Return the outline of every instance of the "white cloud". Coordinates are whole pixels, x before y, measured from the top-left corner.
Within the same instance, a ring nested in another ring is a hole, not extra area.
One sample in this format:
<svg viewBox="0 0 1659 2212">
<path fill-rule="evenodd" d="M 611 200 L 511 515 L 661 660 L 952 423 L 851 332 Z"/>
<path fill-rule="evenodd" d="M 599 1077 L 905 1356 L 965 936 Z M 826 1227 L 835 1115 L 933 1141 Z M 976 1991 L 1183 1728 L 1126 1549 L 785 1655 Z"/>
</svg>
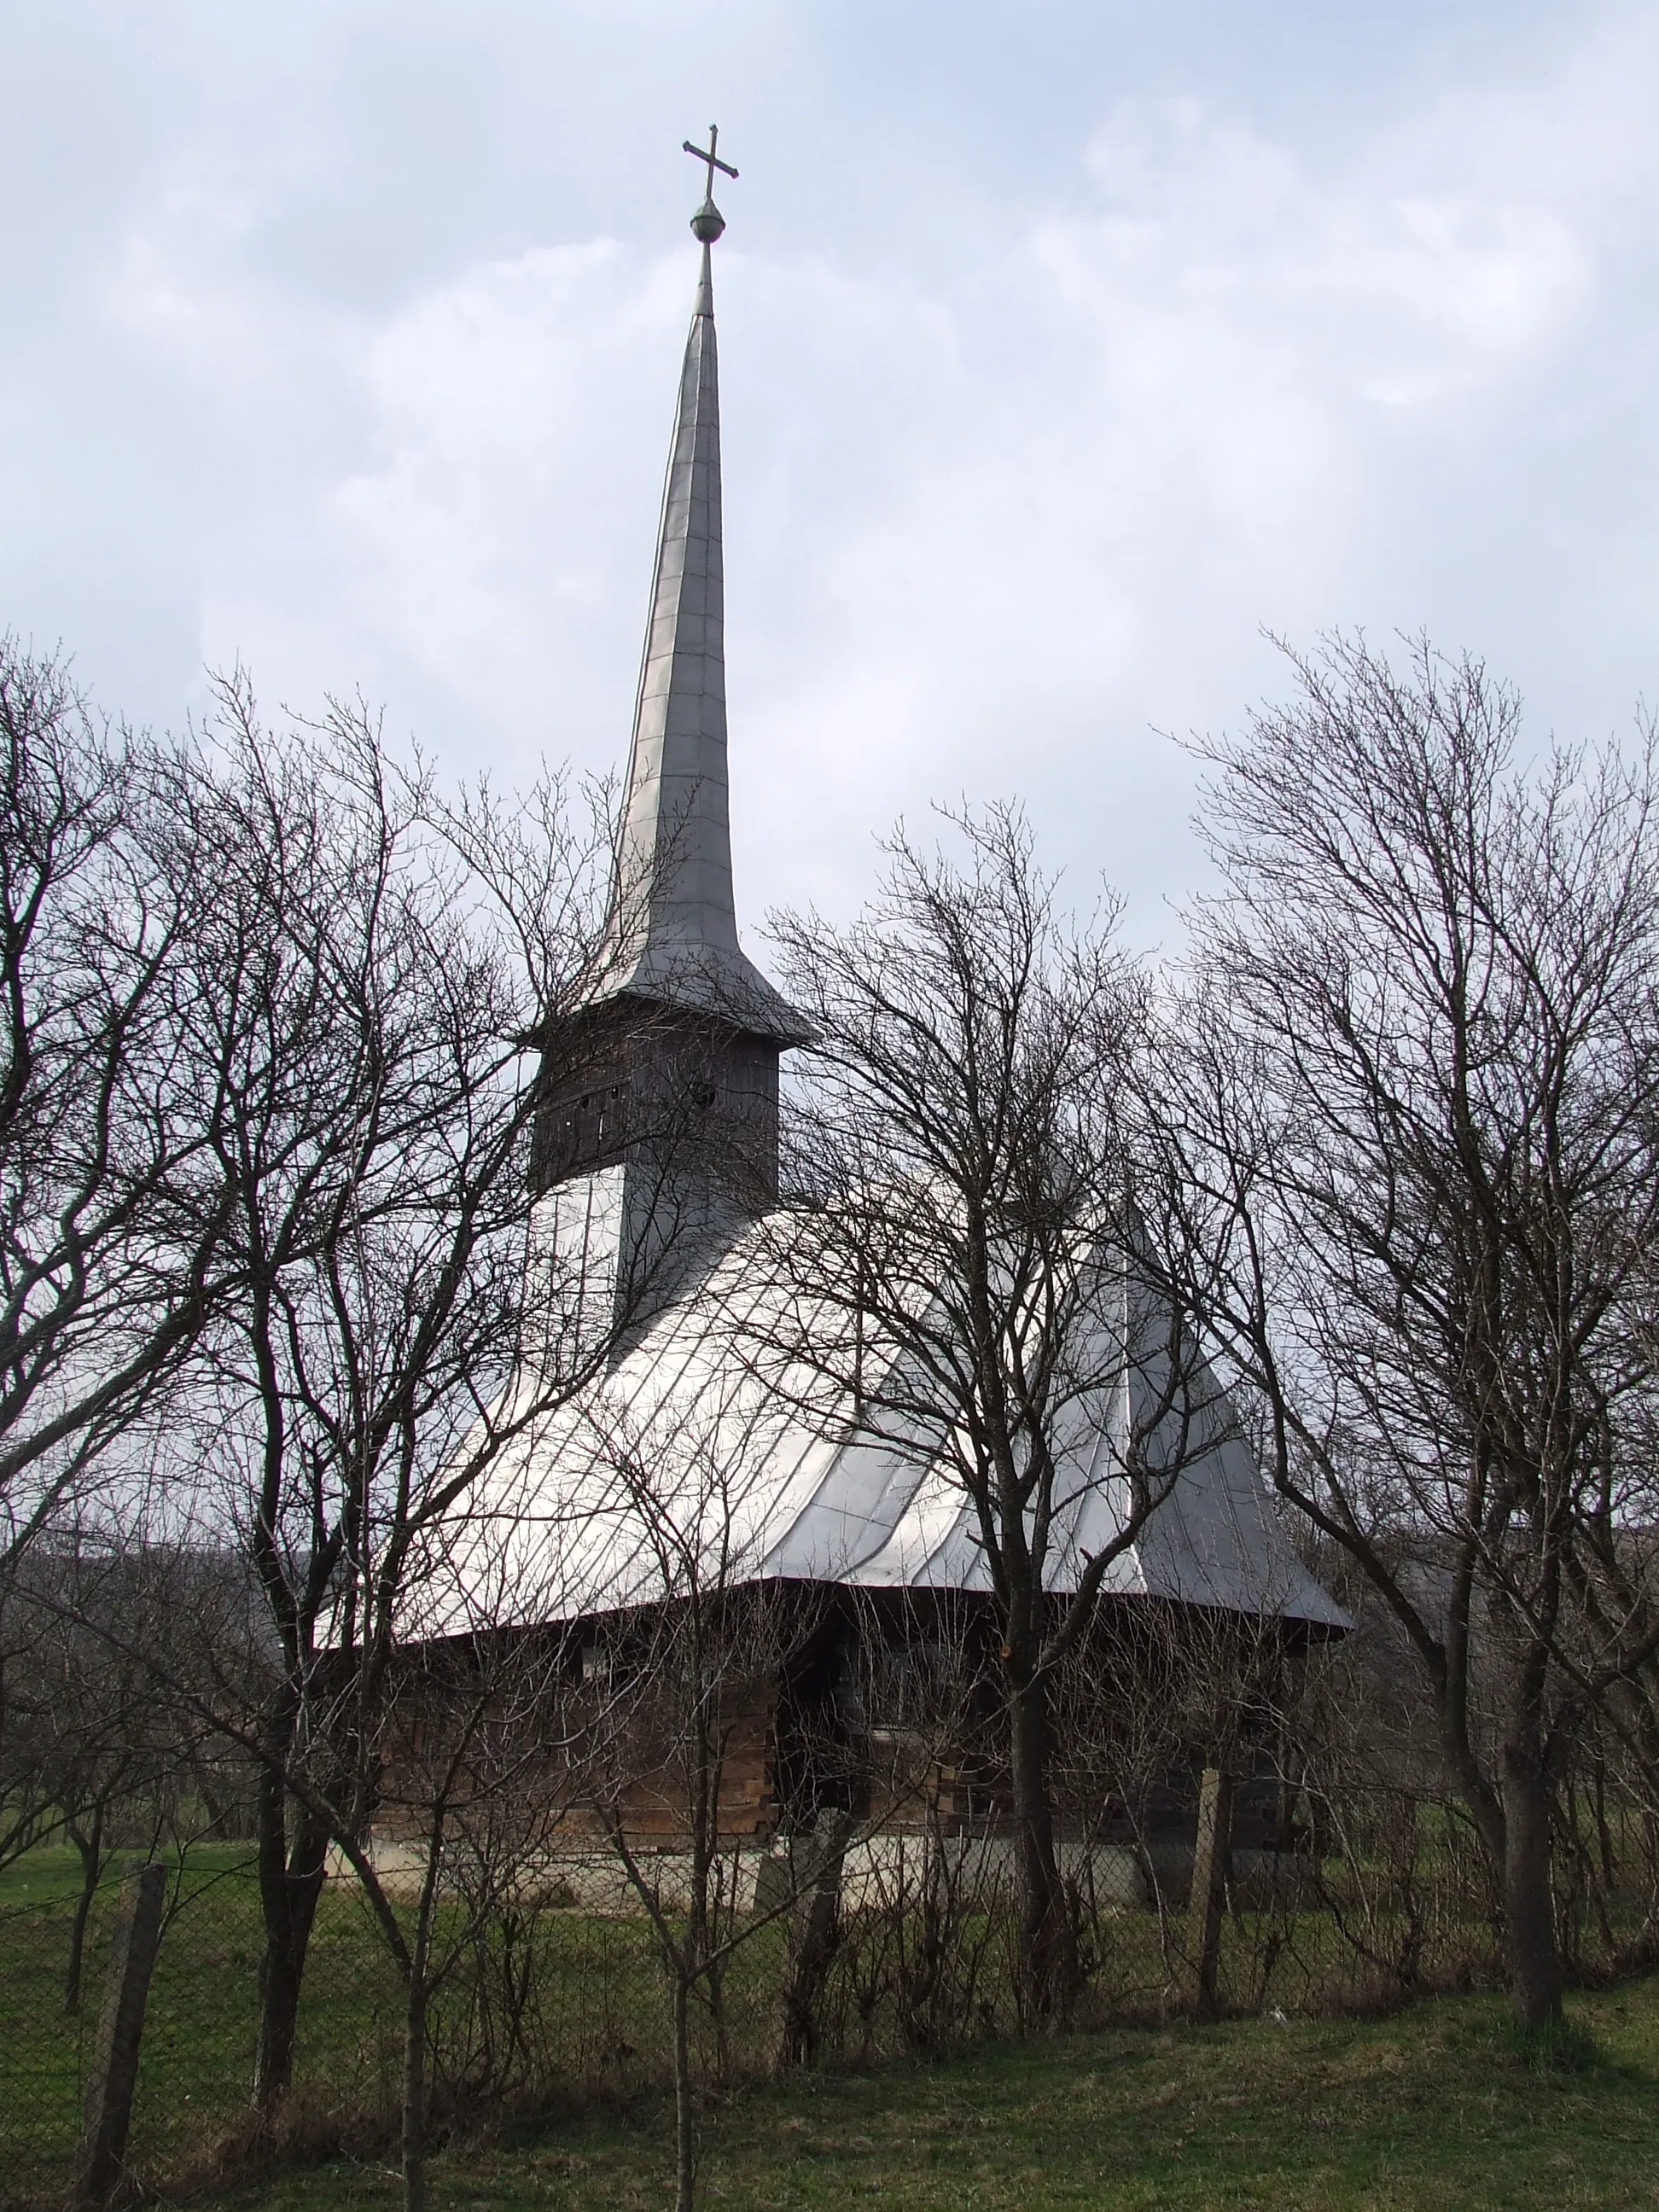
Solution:
<svg viewBox="0 0 1659 2212">
<path fill-rule="evenodd" d="M 1255 632 L 1263 622 L 1302 636 L 1332 623 L 1427 624 L 1451 647 L 1468 642 L 1543 686 L 1549 712 L 1578 692 L 1604 638 L 1574 628 L 1608 562 L 1607 511 L 1631 465 L 1616 414 L 1589 428 L 1590 479 L 1565 485 L 1550 464 L 1556 423 L 1577 390 L 1596 392 L 1610 240 L 1633 182 L 1655 203 L 1651 173 L 1607 160 L 1607 103 L 1626 120 L 1631 54 L 1613 40 L 1565 87 L 1547 78 L 1510 91 L 1462 145 L 1471 100 L 1449 89 L 1436 118 L 1381 119 L 1366 138 L 1318 167 L 1196 101 L 1124 101 L 1086 149 L 1096 203 L 1036 214 L 1012 251 L 952 301 L 960 346 L 976 370 L 935 412 L 896 436 L 891 495 L 864 520 L 848 519 L 830 553 L 865 661 L 770 702 L 801 779 L 827 728 L 867 728 L 877 758 L 863 781 L 884 793 L 902 750 L 904 796 L 962 785 L 1030 793 L 1054 846 L 1150 893 L 1188 876 L 1184 763 L 1148 732 L 1223 720 L 1273 675 Z M 1540 638 L 1522 514 L 1556 532 L 1558 631 Z M 1640 687 L 1646 637 L 1624 640 L 1626 701 Z M 1560 141 L 1570 130 L 1594 146 L 1584 186 Z M 1534 149 L 1549 137 L 1554 157 L 1540 181 Z M 1589 690 L 1592 715 L 1617 708 Z"/>
<path fill-rule="evenodd" d="M 1144 931 L 1192 873 L 1184 761 L 1150 731 L 1223 722 L 1277 676 L 1257 628 L 1414 624 L 1490 653 L 1555 720 L 1605 726 L 1650 679 L 1659 441 L 1648 428 L 1659 166 L 1648 122 L 1659 82 L 1659 30 L 1644 9 L 1563 6 L 1524 31 L 1496 9 L 1451 49 L 1341 89 L 1236 82 L 1115 95 L 1077 126 L 1074 87 L 1022 82 L 1025 112 L 1072 131 L 1062 157 L 981 173 L 991 92 L 963 82 L 947 129 L 894 76 L 895 112 L 813 77 L 801 19 L 744 15 L 746 94 L 783 112 L 720 256 L 736 829 L 745 905 L 811 893 L 843 904 L 867 877 L 870 830 L 939 794 L 1024 793 L 1054 854 L 1133 885 Z M 359 684 L 459 765 L 523 766 L 542 749 L 602 769 L 623 754 L 692 260 L 650 211 L 608 238 L 555 218 L 556 166 L 524 198 L 486 179 L 512 59 L 476 50 L 453 124 L 453 206 L 410 187 L 428 245 L 378 261 L 362 242 L 320 266 L 331 192 L 348 229 L 374 191 L 382 240 L 392 186 L 352 165 L 348 126 L 372 79 L 268 134 L 204 133 L 123 184 L 119 233 L 98 258 L 97 327 L 64 325 L 94 365 L 28 397 L 58 439 L 30 497 L 75 496 L 101 529 L 120 501 L 101 447 L 76 476 L 70 424 L 102 407 L 149 485 L 110 557 L 149 578 L 203 659 L 246 658 L 270 697 Z M 583 53 L 608 106 L 582 120 L 583 149 L 685 94 L 635 23 L 577 10 Z M 118 696 L 121 653 L 99 653 L 100 600 L 88 594 L 82 651 Z M 1148 84 L 1200 82 L 1180 54 L 1142 71 Z"/>
</svg>

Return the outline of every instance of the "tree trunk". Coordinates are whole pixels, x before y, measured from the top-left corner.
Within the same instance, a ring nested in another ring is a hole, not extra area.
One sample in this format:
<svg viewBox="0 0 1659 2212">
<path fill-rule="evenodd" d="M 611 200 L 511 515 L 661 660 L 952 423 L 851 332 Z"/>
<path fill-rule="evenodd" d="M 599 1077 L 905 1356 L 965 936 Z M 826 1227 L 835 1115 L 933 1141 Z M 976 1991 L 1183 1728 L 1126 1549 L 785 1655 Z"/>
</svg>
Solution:
<svg viewBox="0 0 1659 2212">
<path fill-rule="evenodd" d="M 72 2016 L 80 2010 L 86 1933 L 102 1867 L 103 1809 L 100 1805 L 94 1812 L 89 1832 L 84 1833 L 71 1824 L 69 1832 L 81 1857 L 82 1883 L 73 1922 L 65 1984 L 64 2013 Z"/>
<path fill-rule="evenodd" d="M 401 2143 L 404 2212 L 425 2212 L 427 1990 L 425 1944 L 417 1939 L 416 1954 L 410 1977 L 406 2008 Z"/>
<path fill-rule="evenodd" d="M 694 2212 L 695 2167 L 690 2041 L 690 1984 L 683 1970 L 675 1972 L 673 2018 L 673 2055 L 676 2105 L 675 2141 L 677 2193 L 675 2212 Z"/>
<path fill-rule="evenodd" d="M 1506 1934 L 1514 2014 L 1523 2028 L 1540 2028 L 1561 2015 L 1564 1977 L 1555 1923 L 1552 1880 L 1551 1796 L 1534 1731 L 1534 1739 L 1506 1741 L 1502 1761 L 1504 1824 L 1504 1872 Z"/>
<path fill-rule="evenodd" d="M 1027 1678 L 1011 1688 L 1009 1711 L 1012 1769 L 1021 1931 L 1020 1992 L 1024 2024 L 1029 2031 L 1055 2032 L 1066 2026 L 1074 1996 L 1077 1972 L 1075 1932 L 1058 1860 L 1048 1774 L 1049 1700 L 1046 1677 Z"/>
<path fill-rule="evenodd" d="M 280 1778 L 268 1776 L 260 1784 L 258 1808 L 258 1872 L 265 1947 L 259 1970 L 260 2012 L 253 2094 L 258 2111 L 269 2117 L 291 2085 L 299 2004 L 308 1944 L 325 1869 L 326 1831 L 310 1815 L 297 1810 L 291 1842 L 287 1827 L 288 1800 Z"/>
</svg>

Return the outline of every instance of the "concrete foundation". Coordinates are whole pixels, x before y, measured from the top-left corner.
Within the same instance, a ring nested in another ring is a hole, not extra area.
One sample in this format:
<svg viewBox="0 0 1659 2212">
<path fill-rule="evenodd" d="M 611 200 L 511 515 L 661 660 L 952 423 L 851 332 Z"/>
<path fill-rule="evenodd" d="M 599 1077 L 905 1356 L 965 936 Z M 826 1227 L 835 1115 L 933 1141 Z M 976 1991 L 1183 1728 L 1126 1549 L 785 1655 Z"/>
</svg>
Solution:
<svg viewBox="0 0 1659 2212">
<path fill-rule="evenodd" d="M 1012 1899 L 1017 1881 L 1014 1848 L 1009 1837 L 939 1838 L 919 1832 L 890 1831 L 855 1840 L 842 1862 L 842 1909 L 855 1911 L 890 1910 L 936 1884 L 968 1903 L 988 1905 Z M 1123 1844 L 1060 1844 L 1061 1869 L 1097 1911 L 1186 1910 L 1190 1898 L 1194 1853 L 1193 1844 L 1158 1840 L 1144 1850 Z M 520 1885 L 564 1908 L 610 1917 L 633 1917 L 644 1908 L 616 1855 L 601 1848 L 573 1846 L 544 1852 L 520 1875 Z M 781 1911 L 805 1878 L 810 1838 L 802 1838 L 799 1875 L 788 1844 L 727 1849 L 719 1862 L 723 1902 L 741 1914 Z M 1298 1909 L 1313 1899 L 1314 1869 L 1294 1854 L 1235 1850 L 1229 1859 L 1228 1901 L 1238 1910 Z M 636 1863 L 669 1911 L 683 1911 L 689 1902 L 689 1861 L 684 1851 L 653 1850 L 636 1853 Z M 419 1845 L 377 1838 L 369 1854 L 378 1875 L 393 1895 L 408 1896 L 418 1887 L 424 1863 Z M 328 1862 L 332 1879 L 354 1880 L 349 1863 L 335 1850 Z"/>
</svg>

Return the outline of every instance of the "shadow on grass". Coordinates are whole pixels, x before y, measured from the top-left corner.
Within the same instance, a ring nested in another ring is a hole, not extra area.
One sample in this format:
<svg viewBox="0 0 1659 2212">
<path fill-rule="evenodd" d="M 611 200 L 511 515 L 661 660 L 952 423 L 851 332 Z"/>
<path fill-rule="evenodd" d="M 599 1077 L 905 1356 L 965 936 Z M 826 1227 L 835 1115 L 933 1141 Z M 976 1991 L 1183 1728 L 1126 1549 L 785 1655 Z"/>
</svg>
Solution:
<svg viewBox="0 0 1659 2212">
<path fill-rule="evenodd" d="M 1559 2015 L 1535 2027 L 1526 2027 L 1512 2023 L 1508 2031 L 1509 2045 L 1528 2070 L 1541 2075 L 1589 2075 L 1603 2069 L 1607 2063 L 1595 2038 L 1576 2021 Z"/>
</svg>

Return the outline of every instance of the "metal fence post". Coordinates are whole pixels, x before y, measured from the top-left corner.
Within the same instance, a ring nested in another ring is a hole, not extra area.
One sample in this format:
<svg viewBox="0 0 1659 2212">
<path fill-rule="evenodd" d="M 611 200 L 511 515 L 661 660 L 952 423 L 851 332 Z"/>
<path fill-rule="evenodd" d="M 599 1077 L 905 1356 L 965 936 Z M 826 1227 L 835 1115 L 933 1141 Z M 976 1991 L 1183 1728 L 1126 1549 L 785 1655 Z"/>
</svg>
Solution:
<svg viewBox="0 0 1659 2212">
<path fill-rule="evenodd" d="M 123 1884 L 86 2100 L 76 2204 L 98 2208 L 106 2203 L 122 2176 L 149 1988 L 159 1942 L 167 1886 L 167 1869 L 159 1862 L 139 1866 Z"/>
</svg>

